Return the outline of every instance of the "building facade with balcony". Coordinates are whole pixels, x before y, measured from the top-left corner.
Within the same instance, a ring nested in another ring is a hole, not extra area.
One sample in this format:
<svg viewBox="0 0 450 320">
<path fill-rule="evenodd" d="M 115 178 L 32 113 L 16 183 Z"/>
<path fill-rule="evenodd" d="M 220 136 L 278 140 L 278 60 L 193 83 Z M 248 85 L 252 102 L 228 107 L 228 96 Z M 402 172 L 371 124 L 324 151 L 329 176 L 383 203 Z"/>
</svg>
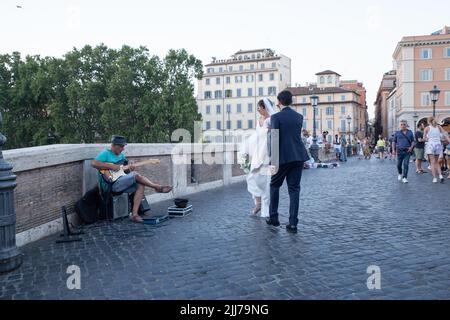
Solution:
<svg viewBox="0 0 450 320">
<path fill-rule="evenodd" d="M 264 98 L 268 98 L 275 103 L 277 94 L 291 85 L 291 59 L 283 55 L 279 55 L 270 49 L 259 49 L 257 50 L 241 50 L 232 55 L 230 59 L 220 60 L 213 58 L 211 63 L 205 65 L 206 71 L 203 77 L 198 83 L 198 89 L 197 104 L 203 119 L 203 140 L 211 142 L 219 142 L 228 141 L 236 131 L 246 132 L 254 130 L 258 118 L 257 105 L 258 101 Z M 236 142 L 240 142 L 242 138 L 238 133 Z"/>
<path fill-rule="evenodd" d="M 393 127 L 397 127 L 400 120 L 406 120 L 411 124 L 421 122 L 426 122 L 426 119 L 433 114 L 433 104 L 431 100 L 430 92 L 436 84 L 440 92 L 440 97 L 436 104 L 436 117 L 439 123 L 444 122 L 450 118 L 450 27 L 445 27 L 440 30 L 430 35 L 420 36 L 411 36 L 405 37 L 398 43 L 393 56 L 396 73 L 396 90 L 391 99 L 395 99 L 395 110 L 394 123 Z"/>
<path fill-rule="evenodd" d="M 341 81 L 339 74 L 330 70 L 316 73 L 317 78 L 317 82 L 303 86 L 288 88 L 294 95 L 294 106 L 297 112 L 301 113 L 304 117 L 304 121 L 303 128 L 312 133 L 314 122 L 314 115 L 310 100 L 311 96 L 316 95 L 320 98 L 316 113 L 316 130 L 318 136 L 327 131 L 327 139 L 330 143 L 336 134 L 350 134 L 352 139 L 356 136 L 361 138 L 366 137 L 368 116 L 365 96 L 366 90 L 361 82 L 355 81 Z"/>
</svg>

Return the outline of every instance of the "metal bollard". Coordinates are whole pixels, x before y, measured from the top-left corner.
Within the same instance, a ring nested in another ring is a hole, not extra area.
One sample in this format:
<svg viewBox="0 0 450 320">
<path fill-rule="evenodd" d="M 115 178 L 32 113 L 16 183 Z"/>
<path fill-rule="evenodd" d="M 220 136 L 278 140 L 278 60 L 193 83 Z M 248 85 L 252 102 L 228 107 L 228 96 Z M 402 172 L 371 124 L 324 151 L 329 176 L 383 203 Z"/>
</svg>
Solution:
<svg viewBox="0 0 450 320">
<path fill-rule="evenodd" d="M 15 270 L 22 264 L 22 255 L 16 245 L 16 217 L 14 203 L 14 189 L 16 186 L 16 177 L 12 172 L 12 166 L 5 161 L 3 157 L 2 148 L 7 140 L 5 136 L 0 133 L 0 273 L 3 273 Z M 0 112 L 0 129 L 2 125 L 2 116 Z"/>
</svg>

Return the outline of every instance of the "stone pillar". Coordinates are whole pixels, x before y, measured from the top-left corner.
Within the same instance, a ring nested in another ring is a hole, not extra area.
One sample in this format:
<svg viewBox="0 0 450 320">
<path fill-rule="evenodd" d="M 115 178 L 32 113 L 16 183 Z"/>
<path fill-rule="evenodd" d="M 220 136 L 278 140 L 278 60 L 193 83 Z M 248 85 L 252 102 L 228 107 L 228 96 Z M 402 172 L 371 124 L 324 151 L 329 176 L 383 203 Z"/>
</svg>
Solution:
<svg viewBox="0 0 450 320">
<path fill-rule="evenodd" d="M 2 147 L 7 141 L 6 137 L 0 133 L 0 273 L 3 273 L 15 270 L 22 264 L 22 255 L 16 245 L 16 217 L 14 203 L 14 189 L 16 186 L 16 176 L 12 172 L 12 166 L 3 159 Z M 0 112 L 0 129 L 2 125 L 2 116 Z"/>
</svg>

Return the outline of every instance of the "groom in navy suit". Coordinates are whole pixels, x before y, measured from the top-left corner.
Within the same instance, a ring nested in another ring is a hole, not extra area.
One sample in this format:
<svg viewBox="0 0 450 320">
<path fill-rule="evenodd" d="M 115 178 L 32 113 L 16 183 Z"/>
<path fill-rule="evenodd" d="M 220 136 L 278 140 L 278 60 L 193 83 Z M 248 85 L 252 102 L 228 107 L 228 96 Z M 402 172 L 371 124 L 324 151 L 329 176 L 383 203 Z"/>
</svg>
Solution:
<svg viewBox="0 0 450 320">
<path fill-rule="evenodd" d="M 279 201 L 279 189 L 283 184 L 285 179 L 287 180 L 290 202 L 289 211 L 290 215 L 288 224 L 285 229 L 291 233 L 297 233 L 300 191 L 300 185 L 304 163 L 309 160 L 307 151 L 302 141 L 301 135 L 303 122 L 303 116 L 298 113 L 290 107 L 293 101 L 292 93 L 288 91 L 284 91 L 278 94 L 278 102 L 277 106 L 282 110 L 271 117 L 270 143 L 270 154 L 272 174 L 270 189 L 270 218 L 266 220 L 267 224 L 274 226 L 280 226 L 278 209 Z"/>
</svg>

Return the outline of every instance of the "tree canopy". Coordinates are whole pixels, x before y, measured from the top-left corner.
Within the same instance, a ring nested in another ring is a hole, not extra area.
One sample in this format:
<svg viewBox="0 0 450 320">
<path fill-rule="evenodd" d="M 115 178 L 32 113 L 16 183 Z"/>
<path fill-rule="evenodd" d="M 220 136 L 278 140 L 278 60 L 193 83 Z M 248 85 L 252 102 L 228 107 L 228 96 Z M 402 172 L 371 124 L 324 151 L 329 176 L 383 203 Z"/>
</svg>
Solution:
<svg viewBox="0 0 450 320">
<path fill-rule="evenodd" d="M 131 143 L 165 143 L 170 142 L 171 133 L 178 128 L 188 129 L 193 137 L 194 121 L 201 121 L 194 95 L 194 80 L 202 77 L 202 62 L 184 50 L 170 50 L 163 59 L 151 54 L 146 47 L 134 48 L 127 46 L 117 49 L 111 49 L 102 44 L 94 47 L 88 45 L 79 50 L 75 48 L 61 58 L 32 56 L 26 56 L 23 60 L 18 52 L 0 55 L 0 107 L 4 121 L 2 133 L 9 139 L 5 147 L 9 149 L 57 143 L 83 143 L 108 142 L 112 134 L 125 135 Z"/>
</svg>

